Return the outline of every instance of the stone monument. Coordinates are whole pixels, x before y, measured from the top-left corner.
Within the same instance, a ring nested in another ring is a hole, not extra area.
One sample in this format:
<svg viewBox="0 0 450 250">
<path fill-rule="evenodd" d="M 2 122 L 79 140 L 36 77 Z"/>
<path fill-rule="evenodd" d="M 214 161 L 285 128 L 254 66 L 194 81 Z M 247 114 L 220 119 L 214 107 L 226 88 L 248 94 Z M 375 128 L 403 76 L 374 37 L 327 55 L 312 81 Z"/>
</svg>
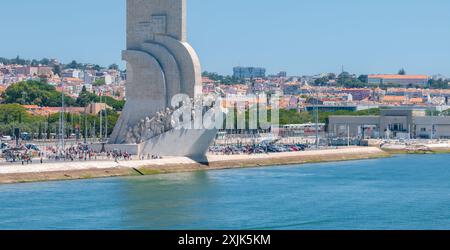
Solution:
<svg viewBox="0 0 450 250">
<path fill-rule="evenodd" d="M 198 56 L 192 47 L 187 43 L 186 24 L 186 0 L 127 0 L 127 48 L 123 53 L 123 58 L 127 63 L 126 104 L 111 136 L 108 147 L 126 150 L 142 155 L 181 156 L 199 157 L 205 154 L 217 131 L 197 130 L 176 130 L 171 127 L 170 122 L 172 109 L 171 104 L 172 97 L 178 94 L 185 94 L 192 98 L 202 94 L 202 85 L 201 68 Z"/>
</svg>

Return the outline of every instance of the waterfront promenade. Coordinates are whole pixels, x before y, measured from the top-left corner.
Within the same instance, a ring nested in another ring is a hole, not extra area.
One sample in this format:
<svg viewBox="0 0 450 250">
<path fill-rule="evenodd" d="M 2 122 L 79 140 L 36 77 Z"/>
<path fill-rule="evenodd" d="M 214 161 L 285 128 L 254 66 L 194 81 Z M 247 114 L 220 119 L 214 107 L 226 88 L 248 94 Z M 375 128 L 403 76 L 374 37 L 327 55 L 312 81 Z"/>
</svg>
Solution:
<svg viewBox="0 0 450 250">
<path fill-rule="evenodd" d="M 114 160 L 106 161 L 57 162 L 40 164 L 36 163 L 29 165 L 25 165 L 13 164 L 0 166 L 0 183 L 11 183 L 45 181 L 96 178 L 107 177 L 145 175 L 208 170 L 210 170 L 265 166 L 337 161 L 375 158 L 388 156 L 388 154 L 377 148 L 373 147 L 350 147 L 348 148 L 343 148 L 298 152 L 278 153 L 247 155 L 207 155 L 208 164 L 202 164 L 188 158 L 182 157 L 168 157 L 163 159 L 145 160 L 135 160 L 114 162 Z"/>
</svg>

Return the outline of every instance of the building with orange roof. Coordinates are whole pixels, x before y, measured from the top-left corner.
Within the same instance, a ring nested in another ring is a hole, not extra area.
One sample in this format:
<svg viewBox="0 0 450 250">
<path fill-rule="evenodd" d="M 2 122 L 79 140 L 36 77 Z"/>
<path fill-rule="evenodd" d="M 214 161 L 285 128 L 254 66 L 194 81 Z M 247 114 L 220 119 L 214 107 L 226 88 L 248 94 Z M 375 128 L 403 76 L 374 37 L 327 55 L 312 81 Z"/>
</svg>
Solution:
<svg viewBox="0 0 450 250">
<path fill-rule="evenodd" d="M 420 104 L 424 103 L 424 99 L 422 98 L 412 98 L 408 101 L 413 104 Z"/>
<path fill-rule="evenodd" d="M 387 95 L 382 98 L 382 102 L 387 103 L 403 103 L 407 101 L 407 98 L 404 96 L 393 96 Z"/>
<path fill-rule="evenodd" d="M 352 95 L 353 100 L 357 101 L 361 101 L 370 97 L 372 93 L 372 90 L 370 89 L 352 88 L 345 88 L 341 90 L 341 93 L 350 94 Z"/>
<path fill-rule="evenodd" d="M 66 77 L 68 78 L 63 78 L 63 82 L 65 83 L 72 84 L 81 84 L 85 82 L 82 79 L 70 77 Z"/>
<path fill-rule="evenodd" d="M 37 109 L 40 107 L 37 105 L 22 105 L 23 108 L 24 106 L 24 108 L 29 110 L 33 109 Z"/>
<path fill-rule="evenodd" d="M 212 84 L 216 82 L 216 81 L 209 79 L 211 78 L 206 77 L 202 77 L 202 80 L 203 84 Z"/>
<path fill-rule="evenodd" d="M 29 114 L 39 116 L 46 116 L 56 114 L 61 112 L 62 108 L 60 107 L 41 107 L 37 105 L 22 105 L 26 110 Z M 82 107 L 66 107 L 65 110 L 66 113 L 75 114 L 81 114 L 87 111 L 86 110 L 86 109 Z"/>
<path fill-rule="evenodd" d="M 410 85 L 418 85 L 422 86 L 427 85 L 430 78 L 429 76 L 425 75 L 401 75 L 379 74 L 370 74 L 372 75 L 368 75 L 368 83 L 371 84 L 381 85 L 382 84 L 396 84 L 405 86 Z"/>
</svg>

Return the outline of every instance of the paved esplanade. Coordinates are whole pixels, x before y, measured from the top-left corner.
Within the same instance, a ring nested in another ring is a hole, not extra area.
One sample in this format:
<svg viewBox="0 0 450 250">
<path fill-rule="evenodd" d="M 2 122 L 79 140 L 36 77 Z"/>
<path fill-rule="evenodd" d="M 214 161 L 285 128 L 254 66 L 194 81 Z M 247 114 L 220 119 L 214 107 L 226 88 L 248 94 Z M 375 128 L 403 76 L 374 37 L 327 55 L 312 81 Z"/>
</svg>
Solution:
<svg viewBox="0 0 450 250">
<path fill-rule="evenodd" d="M 110 144 L 125 145 L 140 144 L 142 148 L 149 148 L 153 145 L 158 144 L 162 147 L 170 146 L 165 142 L 178 140 L 176 136 L 168 134 L 167 124 L 170 104 L 173 96 L 180 94 L 187 94 L 192 98 L 202 93 L 201 66 L 197 55 L 193 48 L 187 43 L 186 30 L 186 0 L 127 0 L 127 49 L 123 53 L 123 58 L 127 63 L 126 105 L 111 137 Z M 165 134 L 166 139 L 151 143 L 148 140 Z M 175 152 L 176 155 L 192 154 L 192 152 Z M 198 151 L 193 154 L 198 154 L 199 149 L 193 149 L 189 151 Z M 160 112 L 166 110 L 166 115 Z M 196 136 L 201 136 L 198 130 Z M 145 154 L 153 150 L 146 150 Z"/>
</svg>

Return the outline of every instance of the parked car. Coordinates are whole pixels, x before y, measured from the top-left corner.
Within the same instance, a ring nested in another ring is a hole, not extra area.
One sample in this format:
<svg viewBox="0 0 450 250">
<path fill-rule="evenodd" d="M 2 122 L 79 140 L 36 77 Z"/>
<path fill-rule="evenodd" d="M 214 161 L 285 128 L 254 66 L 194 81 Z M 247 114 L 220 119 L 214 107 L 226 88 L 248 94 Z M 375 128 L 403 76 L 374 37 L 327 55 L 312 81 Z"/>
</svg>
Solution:
<svg viewBox="0 0 450 250">
<path fill-rule="evenodd" d="M 25 132 L 21 133 L 21 134 L 20 138 L 25 141 L 30 141 L 31 139 L 31 137 L 29 133 Z"/>
<path fill-rule="evenodd" d="M 12 139 L 12 137 L 10 136 L 2 136 L 0 139 L 2 141 L 11 141 Z"/>
<path fill-rule="evenodd" d="M 26 144 L 25 147 L 29 150 L 40 151 L 40 150 L 37 145 L 33 144 Z"/>
</svg>

